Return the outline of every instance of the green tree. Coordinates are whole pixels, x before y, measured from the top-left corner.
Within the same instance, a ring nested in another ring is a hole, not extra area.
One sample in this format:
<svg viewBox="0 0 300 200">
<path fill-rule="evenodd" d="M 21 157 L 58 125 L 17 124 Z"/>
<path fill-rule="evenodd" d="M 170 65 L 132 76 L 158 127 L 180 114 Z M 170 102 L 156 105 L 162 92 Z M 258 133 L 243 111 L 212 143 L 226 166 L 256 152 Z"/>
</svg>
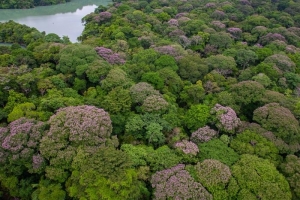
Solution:
<svg viewBox="0 0 300 200">
<path fill-rule="evenodd" d="M 196 105 L 192 105 L 190 109 L 187 112 L 185 116 L 185 124 L 188 129 L 192 132 L 198 129 L 199 128 L 203 127 L 208 123 L 208 119 L 210 115 L 210 108 L 206 105 L 202 104 L 198 104 Z"/>
<path fill-rule="evenodd" d="M 268 161 L 253 155 L 244 154 L 238 162 L 232 166 L 231 170 L 233 178 L 237 181 L 239 190 L 236 194 L 232 194 L 232 198 L 243 199 L 257 199 L 257 197 L 264 199 L 272 199 L 276 200 L 287 199 L 291 199 L 292 197 L 289 185 L 287 181 L 284 176 L 277 171 L 273 164 Z"/>
</svg>

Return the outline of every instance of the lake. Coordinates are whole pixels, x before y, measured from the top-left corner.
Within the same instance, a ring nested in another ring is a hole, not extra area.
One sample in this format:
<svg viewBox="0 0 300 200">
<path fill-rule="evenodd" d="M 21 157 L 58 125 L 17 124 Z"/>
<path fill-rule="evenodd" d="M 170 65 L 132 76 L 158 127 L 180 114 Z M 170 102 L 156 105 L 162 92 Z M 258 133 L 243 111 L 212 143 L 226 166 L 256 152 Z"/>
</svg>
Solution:
<svg viewBox="0 0 300 200">
<path fill-rule="evenodd" d="M 11 20 L 13 20 L 21 24 L 24 24 L 31 27 L 34 27 L 40 31 L 44 31 L 48 34 L 50 33 L 54 33 L 60 36 L 68 36 L 72 42 L 77 42 L 77 37 L 80 36 L 84 28 L 83 24 L 81 23 L 81 19 L 88 14 L 92 12 L 100 5 L 108 5 L 112 1 L 104 0 L 73 0 L 68 3 L 49 6 L 38 7 L 30 9 L 0 9 L 0 22 L 5 22 Z"/>
</svg>

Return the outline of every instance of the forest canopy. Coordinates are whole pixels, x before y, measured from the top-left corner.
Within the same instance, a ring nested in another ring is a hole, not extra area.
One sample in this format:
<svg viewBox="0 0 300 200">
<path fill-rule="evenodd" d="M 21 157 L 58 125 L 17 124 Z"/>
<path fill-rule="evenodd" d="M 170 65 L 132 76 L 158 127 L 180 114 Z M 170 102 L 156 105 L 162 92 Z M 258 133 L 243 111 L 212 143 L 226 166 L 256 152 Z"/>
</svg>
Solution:
<svg viewBox="0 0 300 200">
<path fill-rule="evenodd" d="M 67 37 L 61 38 L 55 34 L 44 34 L 33 28 L 10 21 L 0 24 L 0 42 L 11 44 L 0 48 L 0 199 L 40 200 L 97 199 L 158 199 L 227 200 L 234 199 L 295 200 L 300 198 L 300 125 L 300 2 L 281 0 L 202 1 L 194 0 L 187 1 L 155 0 L 148 1 L 116 0 L 107 6 L 100 6 L 81 20 L 85 26 L 78 43 L 72 44 Z M 42 2 L 32 1 L 28 8 Z M 9 0 L 0 6 L 9 5 Z"/>
</svg>

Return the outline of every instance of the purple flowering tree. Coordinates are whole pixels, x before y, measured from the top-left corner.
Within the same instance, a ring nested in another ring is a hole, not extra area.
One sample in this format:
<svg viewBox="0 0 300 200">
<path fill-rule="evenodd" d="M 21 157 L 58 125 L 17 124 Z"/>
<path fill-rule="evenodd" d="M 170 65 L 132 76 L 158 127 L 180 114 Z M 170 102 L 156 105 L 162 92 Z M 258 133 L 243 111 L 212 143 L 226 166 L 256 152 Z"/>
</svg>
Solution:
<svg viewBox="0 0 300 200">
<path fill-rule="evenodd" d="M 10 195 L 14 197 L 20 197 L 20 199 L 30 199 L 29 195 L 32 191 L 32 185 L 36 179 L 40 176 L 34 173 L 39 173 L 43 172 L 45 164 L 44 159 L 39 153 L 38 148 L 42 137 L 46 128 L 46 123 L 38 121 L 31 119 L 21 118 L 17 120 L 12 122 L 6 127 L 1 127 L 0 131 L 0 183 L 2 191 L 9 191 Z M 31 175 L 27 175 L 29 171 Z"/>
<path fill-rule="evenodd" d="M 199 149 L 197 145 L 194 143 L 190 141 L 184 140 L 178 142 L 174 144 L 175 148 L 181 151 L 185 154 L 193 155 L 195 156 L 199 153 Z"/>
<path fill-rule="evenodd" d="M 152 187 L 154 188 L 154 200 L 177 199 L 181 199 L 202 200 L 207 200 L 212 199 L 211 194 L 207 192 L 207 191 L 201 184 L 196 182 L 191 176 L 188 171 L 185 170 L 185 164 L 180 164 L 176 166 L 165 170 L 156 172 L 152 177 L 151 180 Z"/>
<path fill-rule="evenodd" d="M 38 152 L 38 148 L 40 143 L 41 138 L 43 137 L 46 124 L 42 122 L 32 119 L 21 118 L 12 122 L 5 128 L 0 128 L 0 141 L 1 145 L 0 150 L 1 157 L 0 162 L 4 165 L 8 164 L 7 159 L 8 159 L 10 164 L 22 166 L 31 172 L 38 172 L 44 163 L 43 159 Z M 40 157 L 39 161 L 37 161 L 36 157 Z"/>
<path fill-rule="evenodd" d="M 103 47 L 96 47 L 95 50 L 96 51 L 98 55 L 111 64 L 124 64 L 125 62 L 124 58 L 122 58 L 120 54 L 116 53 L 115 53 L 110 49 Z"/>
<path fill-rule="evenodd" d="M 211 110 L 210 112 L 213 117 L 213 121 L 218 129 L 225 132 L 233 134 L 239 126 L 241 122 L 239 118 L 237 116 L 235 111 L 231 108 L 226 106 L 226 107 L 223 106 L 219 104 L 216 104 Z"/>
<path fill-rule="evenodd" d="M 69 175 L 70 166 L 74 156 L 76 155 L 77 149 L 80 146 L 88 148 L 104 146 L 110 145 L 113 141 L 109 139 L 112 131 L 111 120 L 109 114 L 102 109 L 97 108 L 93 106 L 71 106 L 65 108 L 59 109 L 56 114 L 52 116 L 49 120 L 50 129 L 47 134 L 43 138 L 40 147 L 40 153 L 51 163 L 46 168 L 46 176 L 51 179 L 61 182 L 65 181 Z"/>
<path fill-rule="evenodd" d="M 207 142 L 213 138 L 217 137 L 218 136 L 218 132 L 213 129 L 212 130 L 209 126 L 205 126 L 205 127 L 200 128 L 193 132 L 190 139 L 192 141 L 195 143 L 200 143 Z"/>
</svg>

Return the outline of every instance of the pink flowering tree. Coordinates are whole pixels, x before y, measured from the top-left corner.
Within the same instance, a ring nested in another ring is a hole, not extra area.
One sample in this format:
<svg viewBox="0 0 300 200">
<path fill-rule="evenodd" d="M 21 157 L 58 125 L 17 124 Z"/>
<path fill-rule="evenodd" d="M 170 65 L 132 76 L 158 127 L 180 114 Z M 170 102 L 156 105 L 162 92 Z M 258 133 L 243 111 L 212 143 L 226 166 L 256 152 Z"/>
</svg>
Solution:
<svg viewBox="0 0 300 200">
<path fill-rule="evenodd" d="M 40 142 L 41 138 L 43 137 L 46 125 L 44 122 L 37 121 L 32 119 L 21 118 L 12 122 L 5 128 L 1 128 L 0 131 L 1 138 L 0 139 L 1 144 L 0 151 L 0 155 L 2 151 L 2 153 L 0 161 L 2 161 L 2 164 L 7 164 L 5 157 L 10 160 L 10 164 L 13 164 L 25 167 L 31 172 L 38 172 L 42 166 L 44 162 L 42 156 L 38 153 L 38 149 Z"/>
<path fill-rule="evenodd" d="M 121 56 L 120 54 L 116 53 L 115 53 L 110 49 L 103 47 L 96 47 L 95 50 L 100 57 L 101 57 L 109 63 L 112 64 L 124 64 L 125 62 L 125 61 Z"/>
<path fill-rule="evenodd" d="M 200 128 L 193 132 L 190 139 L 192 141 L 195 143 L 200 143 L 207 142 L 212 139 L 218 136 L 218 132 L 213 129 L 212 130 L 209 126 L 205 126 L 205 127 Z"/>
<path fill-rule="evenodd" d="M 63 183 L 69 175 L 70 166 L 79 146 L 82 146 L 88 148 L 103 146 L 111 146 L 114 141 L 109 139 L 112 131 L 111 119 L 107 112 L 102 109 L 97 108 L 93 106 L 72 106 L 60 109 L 49 120 L 50 129 L 48 132 L 43 138 L 41 142 L 40 149 L 41 154 L 51 163 L 46 168 L 46 175 L 49 179 L 56 180 Z"/>
<path fill-rule="evenodd" d="M 183 141 L 178 141 L 178 142 L 174 144 L 174 146 L 177 151 L 182 158 L 185 163 L 196 163 L 198 159 L 196 157 L 199 152 L 199 150 L 198 146 L 194 143 L 190 141 L 186 140 L 181 140 Z"/>
<path fill-rule="evenodd" d="M 185 164 L 180 164 L 171 168 L 156 172 L 151 178 L 151 184 L 154 190 L 154 198 L 152 198 L 156 200 L 175 199 L 181 199 L 202 200 L 208 200 L 212 199 L 212 195 L 199 183 L 195 182 L 195 181 L 189 173 L 189 172 L 185 170 Z"/>
<path fill-rule="evenodd" d="M 146 98 L 150 96 L 156 95 L 160 95 L 159 91 L 154 89 L 154 88 L 151 84 L 144 82 L 140 82 L 136 84 L 132 86 L 131 86 L 130 90 L 130 94 L 132 99 L 132 102 L 138 104 L 138 105 L 142 105 Z"/>
<path fill-rule="evenodd" d="M 213 122 L 219 130 L 224 131 L 224 132 L 234 134 L 236 130 L 239 126 L 241 122 L 239 118 L 237 116 L 235 112 L 232 108 L 226 106 L 226 107 L 223 106 L 219 104 L 216 104 L 211 110 L 210 112 L 213 117 Z"/>
</svg>

